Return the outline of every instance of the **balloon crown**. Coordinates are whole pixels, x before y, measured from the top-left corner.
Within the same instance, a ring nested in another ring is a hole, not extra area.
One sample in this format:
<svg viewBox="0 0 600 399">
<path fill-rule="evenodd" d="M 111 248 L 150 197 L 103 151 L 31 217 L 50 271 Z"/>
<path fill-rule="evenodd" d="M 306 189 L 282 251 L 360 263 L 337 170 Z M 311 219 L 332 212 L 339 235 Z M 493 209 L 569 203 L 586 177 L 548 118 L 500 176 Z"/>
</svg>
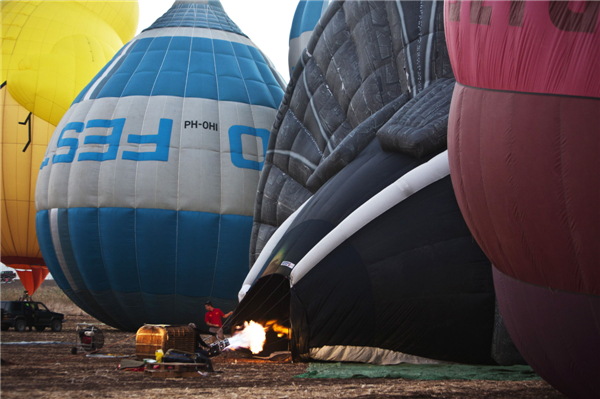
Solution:
<svg viewBox="0 0 600 399">
<path fill-rule="evenodd" d="M 239 28 L 229 17 L 225 11 L 220 1 L 210 0 L 208 1 L 176 1 L 171 8 L 148 28 L 143 31 L 160 28 L 177 27 L 186 27 L 205 28 L 221 30 L 246 36 Z"/>
</svg>

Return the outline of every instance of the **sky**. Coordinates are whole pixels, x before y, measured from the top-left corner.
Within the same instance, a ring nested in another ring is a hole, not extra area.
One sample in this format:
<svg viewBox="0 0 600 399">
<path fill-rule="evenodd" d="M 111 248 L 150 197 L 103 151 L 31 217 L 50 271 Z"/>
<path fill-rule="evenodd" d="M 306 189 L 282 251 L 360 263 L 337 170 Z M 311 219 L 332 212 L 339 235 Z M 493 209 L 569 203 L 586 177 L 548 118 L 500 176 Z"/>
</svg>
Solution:
<svg viewBox="0 0 600 399">
<path fill-rule="evenodd" d="M 229 16 L 239 27 L 273 63 L 285 82 L 289 79 L 288 56 L 290 30 L 294 13 L 299 1 L 295 0 L 221 0 L 222 5 Z M 138 33 L 149 26 L 172 6 L 175 0 L 139 0 L 140 14 Z"/>
</svg>

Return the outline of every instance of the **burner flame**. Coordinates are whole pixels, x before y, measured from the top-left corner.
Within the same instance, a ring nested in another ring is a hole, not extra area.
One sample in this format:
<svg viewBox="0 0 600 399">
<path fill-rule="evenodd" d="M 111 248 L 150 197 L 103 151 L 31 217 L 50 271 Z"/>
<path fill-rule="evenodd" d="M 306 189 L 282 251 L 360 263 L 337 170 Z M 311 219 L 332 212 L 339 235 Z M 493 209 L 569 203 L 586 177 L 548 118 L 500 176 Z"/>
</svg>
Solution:
<svg viewBox="0 0 600 399">
<path fill-rule="evenodd" d="M 254 355 L 262 351 L 266 338 L 265 330 L 263 326 L 253 321 L 244 323 L 244 328 L 229 339 L 230 345 L 231 346 L 227 349 L 248 348 Z"/>
<path fill-rule="evenodd" d="M 277 323 L 277 320 L 271 320 L 265 323 L 265 330 L 266 332 L 270 328 L 276 333 L 279 338 L 285 337 L 286 339 L 290 339 L 291 335 L 291 329 L 288 327 L 286 327 Z"/>
</svg>

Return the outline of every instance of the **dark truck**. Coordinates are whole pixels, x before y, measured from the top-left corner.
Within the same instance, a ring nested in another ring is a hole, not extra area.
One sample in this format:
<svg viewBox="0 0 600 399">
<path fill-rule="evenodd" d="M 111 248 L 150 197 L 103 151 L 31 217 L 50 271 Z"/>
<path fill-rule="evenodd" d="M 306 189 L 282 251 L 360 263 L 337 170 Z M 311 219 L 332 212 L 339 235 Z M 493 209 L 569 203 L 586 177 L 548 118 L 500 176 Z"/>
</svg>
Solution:
<svg viewBox="0 0 600 399">
<path fill-rule="evenodd" d="M 38 331 L 44 331 L 46 327 L 50 327 L 52 331 L 58 332 L 62 330 L 62 324 L 65 320 L 63 314 L 50 311 L 43 303 L 30 301 L 1 301 L 1 330 L 5 331 L 12 327 L 18 332 L 22 332 L 26 330 L 28 326 L 28 318 L 33 327 Z"/>
<path fill-rule="evenodd" d="M 1 283 L 11 283 L 16 277 L 16 273 L 12 271 L 2 271 L 1 273 L 0 280 L 1 278 Z"/>
</svg>

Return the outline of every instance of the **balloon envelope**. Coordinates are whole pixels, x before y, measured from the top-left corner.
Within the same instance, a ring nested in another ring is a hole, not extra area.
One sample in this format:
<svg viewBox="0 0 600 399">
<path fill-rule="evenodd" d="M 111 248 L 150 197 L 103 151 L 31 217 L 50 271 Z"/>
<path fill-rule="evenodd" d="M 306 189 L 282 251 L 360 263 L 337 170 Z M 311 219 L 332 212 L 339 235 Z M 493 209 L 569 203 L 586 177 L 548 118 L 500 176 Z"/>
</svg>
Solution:
<svg viewBox="0 0 600 399">
<path fill-rule="evenodd" d="M 324 14 L 290 80 L 287 96 L 280 107 L 257 196 L 251 255 L 255 260 L 240 292 L 241 303 L 233 319 L 237 322 L 259 319 L 291 324 L 291 348 L 295 359 L 307 360 L 368 362 L 377 364 L 453 362 L 491 363 L 494 308 L 492 272 L 489 261 L 472 238 L 458 207 L 450 181 L 446 147 L 446 128 L 454 81 L 445 49 L 442 2 L 333 2 Z"/>
<path fill-rule="evenodd" d="M 58 284 L 81 308 L 106 323 L 125 330 L 134 331 L 145 323 L 179 324 L 192 322 L 203 325 L 204 302 L 209 299 L 225 311 L 234 307 L 237 290 L 248 268 L 247 257 L 256 187 L 263 164 L 271 126 L 283 94 L 278 77 L 265 57 L 229 18 L 218 1 L 176 2 L 166 14 L 122 48 L 77 97 L 55 132 L 41 167 L 36 192 L 36 225 L 44 258 Z"/>
<path fill-rule="evenodd" d="M 445 14 L 448 49 L 457 80 L 449 122 L 449 147 L 451 174 L 459 204 L 471 231 L 494 265 L 494 280 L 499 304 L 509 332 L 523 356 L 539 375 L 570 397 L 597 397 L 600 387 L 600 328 L 597 322 L 600 316 L 600 212 L 600 123 L 600 70 L 597 63 L 600 58 L 600 2 L 505 2 L 480 2 L 445 3 Z"/>
</svg>

